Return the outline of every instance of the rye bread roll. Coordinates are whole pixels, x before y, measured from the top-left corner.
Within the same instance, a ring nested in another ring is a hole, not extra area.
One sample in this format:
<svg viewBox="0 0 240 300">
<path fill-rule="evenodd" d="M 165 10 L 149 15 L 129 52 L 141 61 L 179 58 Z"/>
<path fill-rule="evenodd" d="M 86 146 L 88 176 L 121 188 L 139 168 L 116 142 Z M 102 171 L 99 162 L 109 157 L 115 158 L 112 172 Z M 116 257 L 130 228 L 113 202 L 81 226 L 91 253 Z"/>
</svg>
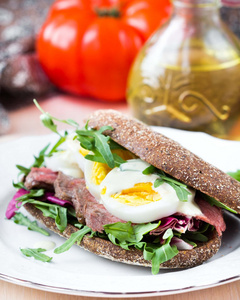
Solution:
<svg viewBox="0 0 240 300">
<path fill-rule="evenodd" d="M 99 129 L 103 126 L 111 126 L 114 130 L 108 130 L 103 133 L 109 136 L 116 142 L 136 155 L 143 160 L 162 170 L 173 177 L 198 190 L 214 198 L 239 212 L 240 212 L 240 183 L 220 170 L 200 158 L 183 147 L 178 143 L 170 139 L 159 133 L 155 132 L 149 127 L 136 119 L 130 118 L 116 111 L 110 110 L 98 110 L 90 116 L 88 125 L 93 128 Z M 109 241 L 96 237 L 91 237 L 86 234 L 79 245 L 82 248 L 100 256 L 115 261 L 139 266 L 151 267 L 151 262 L 144 259 L 142 251 L 133 248 L 130 250 L 125 250 Z M 208 234 L 208 242 L 203 243 L 199 242 L 196 247 L 191 250 L 180 250 L 178 254 L 170 260 L 161 264 L 159 269 L 167 269 L 190 268 L 201 264 L 209 259 L 216 254 L 221 245 L 221 238 L 215 229 Z M 72 225 L 68 224 L 66 229 L 62 232 L 58 230 L 54 219 L 43 216 L 42 212 L 33 205 L 29 203 L 24 205 L 29 213 L 52 231 L 68 239 L 72 233 L 80 230 Z"/>
<path fill-rule="evenodd" d="M 89 237 L 89 235 L 85 235 L 79 245 L 82 248 L 99 256 L 115 261 L 133 265 L 137 265 L 147 267 L 151 267 L 151 261 L 144 260 L 142 251 L 138 250 L 134 248 L 127 250 L 115 245 L 109 241 L 96 237 Z M 197 244 L 199 245 L 191 250 L 180 250 L 178 254 L 170 260 L 165 262 L 160 265 L 160 269 L 181 269 L 194 267 L 201 264 L 209 259 L 218 252 L 221 245 L 221 239 L 218 235 L 215 229 L 208 235 L 208 242 Z M 71 234 L 79 230 L 79 229 L 70 224 L 67 225 L 66 229 L 62 232 L 59 231 L 55 223 L 55 220 L 49 217 L 45 217 L 42 212 L 33 205 L 28 203 L 23 206 L 32 216 L 43 224 L 52 231 L 67 239 L 70 238 Z"/>
<path fill-rule="evenodd" d="M 114 129 L 103 132 L 116 142 L 130 151 L 143 160 L 161 170 L 199 191 L 212 197 L 231 208 L 240 213 L 240 183 L 222 171 L 210 164 L 206 162 L 199 157 L 183 147 L 175 141 L 159 133 L 153 131 L 150 127 L 139 121 L 114 110 L 98 110 L 89 116 L 89 127 L 99 129 L 103 126 L 110 126 Z"/>
</svg>

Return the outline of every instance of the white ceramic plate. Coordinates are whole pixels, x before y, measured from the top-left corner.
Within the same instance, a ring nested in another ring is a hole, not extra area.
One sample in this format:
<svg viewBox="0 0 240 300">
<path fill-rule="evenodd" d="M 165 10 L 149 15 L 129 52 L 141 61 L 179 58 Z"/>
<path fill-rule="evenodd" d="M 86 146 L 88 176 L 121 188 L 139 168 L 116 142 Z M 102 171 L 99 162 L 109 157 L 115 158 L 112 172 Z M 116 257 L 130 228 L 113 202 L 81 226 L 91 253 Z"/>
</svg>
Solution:
<svg viewBox="0 0 240 300">
<path fill-rule="evenodd" d="M 106 260 L 79 248 L 75 245 L 67 252 L 58 255 L 53 253 L 53 250 L 47 252 L 48 256 L 53 256 L 52 262 L 44 263 L 22 256 L 19 247 L 32 247 L 36 242 L 46 240 L 55 242 L 58 247 L 65 240 L 52 233 L 48 238 L 38 233 L 30 231 L 25 227 L 16 224 L 12 221 L 5 218 L 5 211 L 8 203 L 14 193 L 12 186 L 12 180 L 16 180 L 18 171 L 14 168 L 16 164 L 28 166 L 33 162 L 33 154 L 37 155 L 47 143 L 56 137 L 52 135 L 46 136 L 26 137 L 0 145 L 0 274 L 0 278 L 17 284 L 44 290 L 75 295 L 103 297 L 136 297 L 165 295 L 211 287 L 239 279 L 240 275 L 240 241 L 239 237 L 240 229 L 240 219 L 230 214 L 225 214 L 227 229 L 223 236 L 223 241 L 221 249 L 218 254 L 202 265 L 189 270 L 161 271 L 158 275 L 152 276 L 150 268 L 131 266 Z M 240 150 L 240 142 L 220 140 L 201 133 L 186 132 L 167 128 L 154 128 L 164 134 L 178 141 L 183 145 L 203 158 L 225 171 L 234 171 L 240 168 L 239 154 Z"/>
</svg>

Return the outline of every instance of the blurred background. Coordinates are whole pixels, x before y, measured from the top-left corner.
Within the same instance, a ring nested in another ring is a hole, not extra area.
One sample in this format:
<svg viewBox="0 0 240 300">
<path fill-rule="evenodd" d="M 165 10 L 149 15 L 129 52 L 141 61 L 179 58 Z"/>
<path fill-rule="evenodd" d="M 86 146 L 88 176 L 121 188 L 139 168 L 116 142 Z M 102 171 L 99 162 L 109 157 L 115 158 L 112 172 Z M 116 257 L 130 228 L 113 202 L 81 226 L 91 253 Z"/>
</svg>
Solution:
<svg viewBox="0 0 240 300">
<path fill-rule="evenodd" d="M 132 0 L 99 0 L 85 1 L 43 0 L 39 1 L 29 0 L 0 0 L 0 105 L 2 109 L 0 113 L 0 119 L 2 123 L 2 133 L 7 133 L 9 126 L 7 114 L 32 104 L 32 99 L 36 98 L 40 102 L 55 96 L 62 95 L 73 99 L 80 107 L 88 102 L 92 106 L 107 108 L 114 108 L 118 109 L 118 105 L 145 122 L 154 125 L 166 126 L 192 130 L 198 130 L 197 126 L 187 123 L 175 122 L 178 117 L 173 114 L 167 116 L 168 120 L 159 114 L 159 100 L 162 108 L 162 97 L 158 88 L 157 96 L 152 83 L 156 79 L 159 83 L 162 75 L 166 79 L 166 66 L 161 77 L 153 67 L 149 68 L 148 79 L 144 78 L 143 69 L 147 63 L 154 66 L 158 65 L 158 59 L 151 55 L 151 59 L 141 60 L 141 65 L 135 62 L 134 74 L 129 75 L 134 62 L 143 52 L 145 57 L 152 49 L 157 47 L 157 39 L 161 41 L 161 48 L 175 17 L 189 19 L 190 15 L 196 14 L 196 10 L 188 10 L 191 5 L 205 3 L 214 5 L 221 19 L 237 40 L 240 36 L 240 1 L 214 1 L 184 0 L 180 1 Z M 169 69 L 178 67 L 180 48 L 184 53 L 184 60 L 179 64 L 189 66 L 187 73 L 181 69 L 186 78 L 190 78 L 193 70 L 190 59 L 191 41 L 189 37 L 184 34 L 188 31 L 180 26 L 175 28 L 175 38 L 184 30 L 183 39 L 176 47 L 172 56 L 176 58 Z M 218 109 L 223 108 L 224 112 L 231 108 L 222 103 L 220 108 L 215 108 L 213 103 L 207 106 L 215 119 L 210 121 L 218 127 L 226 120 L 223 112 L 221 121 L 216 123 Z M 186 107 L 195 106 L 194 102 L 190 102 L 181 107 L 190 119 L 198 115 L 207 116 L 207 112 L 199 109 L 192 113 Z M 238 90 L 234 104 L 239 112 L 240 102 L 240 88 L 237 75 L 233 86 Z M 238 46 L 234 45 L 234 59 L 240 63 L 240 42 L 236 41 Z M 155 30 L 159 30 L 151 39 L 150 48 L 146 51 L 146 43 Z M 218 131 L 211 129 L 206 126 L 206 132 L 218 136 Z M 197 38 L 208 41 L 214 37 L 215 32 L 211 38 L 209 34 Z M 198 32 L 199 24 L 192 23 L 190 30 Z M 138 111 L 148 111 L 147 117 Z M 120 25 L 111 21 L 122 20 Z M 180 99 L 177 104 L 172 104 L 170 108 L 180 104 Z M 197 22 L 208 22 L 199 18 Z M 209 33 L 212 25 L 207 24 Z M 205 125 L 198 128 L 204 131 Z M 184 6 L 179 10 L 179 3 Z M 194 89 L 198 88 L 194 81 Z M 236 73 L 240 76 L 239 68 Z M 164 60 L 166 60 L 166 47 Z M 219 76 L 214 73 L 212 77 Z M 229 101 L 225 96 L 224 101 Z M 142 85 L 139 89 L 140 80 Z M 151 83 L 148 82 L 151 77 Z"/>
</svg>

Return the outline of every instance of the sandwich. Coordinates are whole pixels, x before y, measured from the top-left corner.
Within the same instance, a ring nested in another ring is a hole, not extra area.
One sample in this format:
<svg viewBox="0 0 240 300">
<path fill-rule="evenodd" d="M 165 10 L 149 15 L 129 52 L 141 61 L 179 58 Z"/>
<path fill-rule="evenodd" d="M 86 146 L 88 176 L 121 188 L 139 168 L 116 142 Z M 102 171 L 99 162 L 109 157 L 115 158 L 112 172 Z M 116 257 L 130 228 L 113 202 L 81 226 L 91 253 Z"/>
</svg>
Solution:
<svg viewBox="0 0 240 300">
<path fill-rule="evenodd" d="M 50 144 L 43 149 L 30 167 L 17 166 L 22 176 L 20 181 L 13 184 L 18 190 L 8 206 L 6 217 L 15 219 L 15 223 L 20 223 L 18 210 L 21 206 L 38 221 L 54 232 L 65 238 L 65 242 L 53 251 L 57 254 L 67 251 L 74 244 L 97 255 L 111 260 L 129 264 L 150 267 L 155 275 L 162 269 L 190 268 L 202 264 L 216 254 L 221 245 L 222 234 L 226 228 L 223 213 L 223 209 L 236 213 L 240 213 L 240 182 L 189 151 L 173 140 L 153 130 L 142 122 L 113 110 L 99 110 L 90 115 L 83 129 L 73 120 L 58 120 L 42 110 L 40 106 L 36 104 L 42 112 L 41 119 L 44 125 L 56 133 L 60 137 L 50 150 Z M 55 121 L 64 122 L 74 127 L 73 131 L 59 133 Z"/>
</svg>

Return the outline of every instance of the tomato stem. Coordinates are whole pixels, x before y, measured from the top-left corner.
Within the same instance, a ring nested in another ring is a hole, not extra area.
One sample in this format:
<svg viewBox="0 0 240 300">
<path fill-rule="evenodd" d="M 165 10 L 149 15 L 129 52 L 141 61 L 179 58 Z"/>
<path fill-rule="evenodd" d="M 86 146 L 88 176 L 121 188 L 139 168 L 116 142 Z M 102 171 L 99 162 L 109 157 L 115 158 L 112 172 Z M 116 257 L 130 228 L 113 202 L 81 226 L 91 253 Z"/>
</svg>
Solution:
<svg viewBox="0 0 240 300">
<path fill-rule="evenodd" d="M 118 10 L 120 9 L 114 8 L 96 8 L 95 10 L 98 16 L 101 17 L 108 17 L 119 18 L 121 15 L 120 11 Z"/>
</svg>

